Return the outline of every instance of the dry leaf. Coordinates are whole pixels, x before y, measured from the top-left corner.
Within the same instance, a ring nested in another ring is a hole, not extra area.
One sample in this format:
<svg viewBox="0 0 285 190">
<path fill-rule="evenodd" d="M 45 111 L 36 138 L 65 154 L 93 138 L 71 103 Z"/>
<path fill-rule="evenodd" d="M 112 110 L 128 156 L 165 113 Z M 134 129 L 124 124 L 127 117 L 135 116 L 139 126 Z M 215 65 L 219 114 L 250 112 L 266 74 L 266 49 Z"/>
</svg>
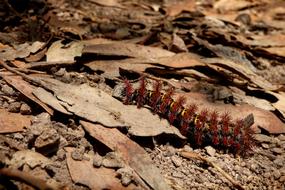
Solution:
<svg viewBox="0 0 285 190">
<path fill-rule="evenodd" d="M 106 189 L 114 189 L 118 190 L 131 189 L 135 187 L 131 185 L 127 187 L 123 186 L 118 178 L 116 178 L 116 174 L 115 170 L 102 167 L 100 168 L 95 168 L 93 165 L 93 160 L 91 156 L 87 155 L 84 156 L 89 158 L 88 160 L 84 160 L 78 161 L 72 159 L 71 154 L 74 149 L 75 148 L 67 147 L 64 149 L 68 152 L 66 154 L 68 170 L 69 170 L 71 177 L 74 183 L 79 183 L 87 186 L 91 189 L 99 189 L 97 190 Z"/>
<path fill-rule="evenodd" d="M 31 117 L 27 115 L 22 115 L 18 113 L 11 113 L 4 109 L 0 109 L 0 133 L 10 133 L 23 131 L 24 126 L 25 127 L 29 127 L 31 123 Z"/>
<path fill-rule="evenodd" d="M 213 103 L 208 100 L 206 95 L 205 94 L 197 93 L 180 93 L 176 95 L 183 95 L 187 97 L 187 102 L 190 103 L 196 103 L 200 110 L 205 109 L 212 110 L 216 110 L 221 113 L 228 112 L 229 112 L 233 120 L 246 118 L 245 117 L 251 113 L 255 116 L 254 117 L 255 122 L 253 126 L 254 127 L 256 131 L 258 131 L 258 127 L 260 127 L 272 134 L 277 134 L 284 133 L 285 131 L 285 124 L 280 121 L 274 114 L 269 111 L 264 110 L 250 105 L 244 104 L 236 106 L 229 104 L 222 104 L 217 102 Z"/>
<path fill-rule="evenodd" d="M 53 115 L 53 110 L 51 109 L 32 94 L 32 93 L 35 88 L 35 87 L 30 84 L 22 79 L 22 77 L 15 75 L 9 72 L 1 72 L 0 75 L 7 83 L 11 85 L 20 92 L 28 98 L 39 105 L 51 115 Z"/>
<path fill-rule="evenodd" d="M 175 16 L 179 15 L 182 11 L 187 11 L 192 12 L 190 11 L 195 11 L 196 5 L 195 6 L 196 2 L 195 0 L 185 0 L 181 1 L 176 1 L 172 2 L 170 1 L 171 3 L 164 5 L 166 6 L 165 10 L 167 14 L 167 15 L 171 16 Z"/>
<path fill-rule="evenodd" d="M 111 129 L 103 127 L 102 126 L 83 121 L 80 122 L 84 128 L 90 135 L 104 144 L 114 151 L 115 149 L 121 155 L 124 160 L 131 168 L 135 170 L 138 175 L 151 187 L 156 190 L 166 190 L 171 189 L 164 179 L 159 170 L 154 166 L 152 161 L 144 149 L 124 135 L 116 129 Z"/>
<path fill-rule="evenodd" d="M 94 53 L 103 55 L 118 56 L 125 56 L 137 58 L 145 58 L 146 61 L 151 60 L 155 58 L 173 56 L 175 53 L 159 48 L 140 45 L 122 42 L 117 42 L 113 43 L 102 44 L 92 45 L 88 45 L 83 49 L 83 53 Z"/>
<path fill-rule="evenodd" d="M 31 45 L 27 43 L 21 44 L 17 46 L 13 47 L 5 47 L 0 49 L 0 59 L 5 61 L 6 60 L 13 60 L 17 58 L 24 58 L 29 56 L 31 54 L 29 53 L 34 53 L 38 51 L 40 49 L 45 45 L 45 43 L 37 41 L 32 44 Z"/>
<path fill-rule="evenodd" d="M 83 42 L 72 42 L 68 44 L 65 45 L 61 43 L 62 41 L 60 40 L 55 42 L 51 45 L 46 53 L 47 58 L 47 62 L 73 62 L 75 57 L 77 56 L 81 56 L 82 51 L 84 44 L 83 46 Z"/>
<path fill-rule="evenodd" d="M 143 108 L 139 110 L 134 106 L 128 106 L 124 104 L 98 88 L 92 88 L 86 84 L 78 85 L 66 84 L 53 79 L 42 79 L 42 81 L 46 83 L 46 87 L 53 91 L 58 100 L 57 101 L 69 112 L 93 122 L 97 122 L 109 127 L 127 127 L 130 134 L 137 136 L 155 136 L 164 133 L 169 134 L 173 134 L 181 138 L 185 138 L 180 134 L 179 130 L 169 125 L 166 119 L 160 119 L 157 115 L 153 115 L 150 110 Z M 38 96 L 36 92 L 35 95 L 49 105 L 53 106 L 56 100 L 52 99 L 50 103 L 46 97 Z"/>
</svg>

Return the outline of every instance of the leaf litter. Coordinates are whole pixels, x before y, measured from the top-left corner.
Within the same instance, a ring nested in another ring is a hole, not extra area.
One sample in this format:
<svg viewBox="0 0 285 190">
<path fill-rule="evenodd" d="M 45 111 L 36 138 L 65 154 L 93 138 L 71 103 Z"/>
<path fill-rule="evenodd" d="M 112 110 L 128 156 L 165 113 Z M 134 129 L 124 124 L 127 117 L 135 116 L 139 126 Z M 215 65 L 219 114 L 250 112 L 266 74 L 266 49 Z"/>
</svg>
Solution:
<svg viewBox="0 0 285 190">
<path fill-rule="evenodd" d="M 284 180 L 284 136 L 285 128 L 284 107 L 282 103 L 284 98 L 284 45 L 282 41 L 284 34 L 283 2 L 260 1 L 241 1 L 234 3 L 222 0 L 213 2 L 192 0 L 164 2 L 134 1 L 86 1 L 70 3 L 51 0 L 47 3 L 38 1 L 33 4 L 24 2 L 24 12 L 11 1 L 3 3 L 0 8 L 7 19 L 0 18 L 0 24 L 7 26 L 1 31 L 0 46 L 1 69 L 0 91 L 1 121 L 0 152 L 1 164 L 0 173 L 11 179 L 18 179 L 23 182 L 16 184 L 21 190 L 29 184 L 34 187 L 85 189 L 102 189 L 106 188 L 123 189 L 209 189 L 213 188 L 226 189 L 235 187 L 250 189 L 282 188 Z M 221 112 L 230 112 L 234 119 L 243 118 L 252 113 L 255 121 L 254 126 L 257 141 L 251 157 L 237 159 L 232 154 L 216 149 L 213 153 L 209 147 L 196 149 L 191 153 L 193 148 L 180 133 L 178 129 L 170 125 L 167 121 L 152 113 L 147 106 L 140 109 L 133 105 L 124 105 L 114 94 L 116 88 L 122 86 L 122 79 L 130 79 L 135 86 L 141 76 L 147 77 L 149 87 L 158 80 L 163 83 L 163 91 L 170 86 L 174 86 L 176 96 L 185 95 L 188 102 L 196 102 L 200 110 L 204 108 Z M 41 165 L 18 164 L 12 161 L 21 153 L 27 157 L 26 161 L 31 158 L 46 157 Z M 178 152 L 182 149 L 195 156 L 189 160 L 182 159 Z M 110 155 L 119 155 L 124 164 L 114 165 Z M 18 26 L 11 24 L 20 13 L 22 17 Z M 204 168 L 200 162 L 204 160 L 215 168 Z M 29 174 L 39 173 L 36 178 L 31 178 Z M 237 176 L 238 181 L 234 180 L 228 175 Z M 218 177 L 220 172 L 227 178 Z M 51 181 L 57 185 L 49 187 Z M 88 170 L 93 175 L 85 175 Z M 40 8 L 50 6 L 47 10 Z M 105 160 L 103 165 L 100 160 Z"/>
</svg>

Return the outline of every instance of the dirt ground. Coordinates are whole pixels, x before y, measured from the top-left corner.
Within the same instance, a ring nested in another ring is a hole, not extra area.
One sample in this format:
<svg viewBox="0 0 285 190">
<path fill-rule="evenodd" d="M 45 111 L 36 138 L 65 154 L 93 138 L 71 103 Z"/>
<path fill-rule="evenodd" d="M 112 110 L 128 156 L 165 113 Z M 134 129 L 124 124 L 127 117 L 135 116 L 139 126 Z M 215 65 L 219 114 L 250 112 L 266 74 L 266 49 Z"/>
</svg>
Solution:
<svg viewBox="0 0 285 190">
<path fill-rule="evenodd" d="M 0 190 L 25 189 L 175 189 L 207 190 L 214 189 L 246 189 L 250 190 L 285 189 L 285 6 L 285 2 L 265 0 L 258 1 L 250 0 L 227 1 L 223 0 L 187 0 L 183 1 L 167 0 L 85 0 L 81 1 L 59 0 L 0 0 Z M 193 138 L 183 134 L 180 126 L 183 119 L 183 112 L 195 104 L 197 106 L 190 126 L 196 129 L 203 115 L 203 110 L 207 110 L 206 119 L 202 133 L 203 143 L 197 144 L 198 130 L 194 130 Z M 213 120 L 208 114 L 215 109 L 219 115 L 218 120 L 220 144 L 213 143 L 214 136 L 209 126 Z M 225 126 L 231 126 L 228 139 L 240 140 L 241 149 L 221 141 L 226 131 Z M 154 110 L 163 104 L 171 87 L 173 87 L 172 103 L 168 103 L 166 114 Z M 159 91 L 160 102 L 154 106 L 150 104 L 158 80 L 161 85 Z M 241 120 L 245 126 L 241 132 L 233 132 Z M 250 148 L 246 148 L 247 128 L 255 134 L 248 135 Z M 171 113 L 177 105 L 174 122 L 171 124 Z M 184 97 L 183 104 L 178 106 L 179 97 Z M 225 124 L 226 116 L 229 116 L 230 125 Z M 142 104 L 140 109 L 139 100 L 142 96 Z"/>
</svg>

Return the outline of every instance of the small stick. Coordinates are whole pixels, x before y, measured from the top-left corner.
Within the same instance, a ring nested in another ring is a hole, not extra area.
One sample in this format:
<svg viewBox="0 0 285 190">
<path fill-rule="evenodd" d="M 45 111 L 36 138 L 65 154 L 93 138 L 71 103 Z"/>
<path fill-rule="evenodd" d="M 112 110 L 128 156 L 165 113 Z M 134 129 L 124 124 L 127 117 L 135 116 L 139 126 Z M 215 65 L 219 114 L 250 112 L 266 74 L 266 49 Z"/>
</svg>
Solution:
<svg viewBox="0 0 285 190">
<path fill-rule="evenodd" d="M 245 187 L 244 187 L 235 180 L 221 168 L 219 166 L 208 159 L 194 152 L 191 152 L 181 151 L 180 154 L 182 157 L 190 159 L 193 158 L 198 159 L 206 163 L 215 168 L 226 178 L 234 185 L 234 187 L 240 190 L 245 190 Z"/>
</svg>

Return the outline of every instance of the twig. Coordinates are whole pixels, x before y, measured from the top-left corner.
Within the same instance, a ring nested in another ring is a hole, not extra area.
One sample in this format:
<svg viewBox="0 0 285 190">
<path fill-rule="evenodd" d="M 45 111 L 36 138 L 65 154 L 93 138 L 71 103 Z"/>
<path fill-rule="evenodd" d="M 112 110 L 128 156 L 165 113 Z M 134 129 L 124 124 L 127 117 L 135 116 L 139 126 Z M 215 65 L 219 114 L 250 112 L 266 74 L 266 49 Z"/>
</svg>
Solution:
<svg viewBox="0 0 285 190">
<path fill-rule="evenodd" d="M 0 65 L 1 65 L 7 70 L 22 77 L 25 80 L 34 84 L 39 85 L 43 87 L 45 87 L 45 83 L 43 81 L 35 79 L 25 74 L 20 72 L 17 70 L 8 66 L 4 61 L 0 60 Z"/>
<path fill-rule="evenodd" d="M 180 152 L 180 155 L 185 158 L 191 159 L 192 158 L 198 159 L 206 163 L 215 168 L 226 178 L 234 185 L 234 187 L 240 190 L 245 190 L 245 187 L 244 187 L 235 180 L 221 168 L 219 166 L 208 159 L 194 152 L 189 152 L 184 151 Z"/>
<path fill-rule="evenodd" d="M 62 189 L 66 188 L 57 184 L 58 185 L 51 185 L 47 184 L 44 180 L 37 178 L 26 172 L 21 171 L 16 169 L 7 168 L 3 168 L 1 169 L 0 170 L 0 175 L 2 175 L 6 176 L 15 180 L 18 180 L 28 184 L 35 188 L 42 190 L 55 190 Z"/>
</svg>

